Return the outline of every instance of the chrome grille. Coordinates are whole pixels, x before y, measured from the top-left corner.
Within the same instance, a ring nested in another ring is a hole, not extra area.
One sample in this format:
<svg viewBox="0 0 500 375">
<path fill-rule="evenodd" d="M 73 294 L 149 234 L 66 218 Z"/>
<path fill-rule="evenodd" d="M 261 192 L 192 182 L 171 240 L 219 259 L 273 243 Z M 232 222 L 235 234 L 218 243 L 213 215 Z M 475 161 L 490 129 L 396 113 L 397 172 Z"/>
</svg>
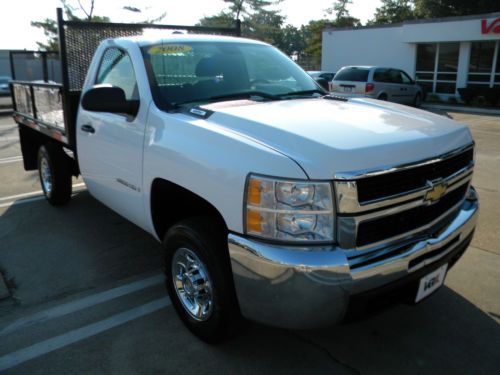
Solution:
<svg viewBox="0 0 500 375">
<path fill-rule="evenodd" d="M 361 250 L 399 241 L 424 232 L 430 235 L 449 221 L 450 217 L 463 201 L 468 191 L 473 171 L 473 145 L 468 146 L 436 158 L 398 167 L 391 167 L 386 170 L 361 173 L 357 174 L 352 172 L 340 175 L 352 177 L 335 180 L 338 212 L 338 231 L 337 235 L 340 246 L 349 249 Z"/>
</svg>

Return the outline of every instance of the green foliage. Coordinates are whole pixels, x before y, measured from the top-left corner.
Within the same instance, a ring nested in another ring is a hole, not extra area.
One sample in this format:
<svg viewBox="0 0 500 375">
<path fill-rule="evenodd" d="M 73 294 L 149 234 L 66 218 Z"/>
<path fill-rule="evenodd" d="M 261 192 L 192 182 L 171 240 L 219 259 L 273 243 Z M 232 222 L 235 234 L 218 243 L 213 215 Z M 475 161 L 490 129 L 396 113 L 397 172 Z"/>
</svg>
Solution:
<svg viewBox="0 0 500 375">
<path fill-rule="evenodd" d="M 285 34 L 282 29 L 284 27 L 285 19 L 278 11 L 266 9 L 268 7 L 278 3 L 282 0 L 223 0 L 230 4 L 228 9 L 224 10 L 218 14 L 200 19 L 198 25 L 202 26 L 223 27 L 234 27 L 236 19 L 242 19 L 242 36 L 265 41 L 278 47 L 288 50 L 294 47 L 290 47 L 289 34 L 294 31 L 288 29 Z"/>
<path fill-rule="evenodd" d="M 347 18 L 350 17 L 349 10 L 348 12 L 347 6 L 351 4 L 352 4 L 352 0 L 336 0 L 330 9 L 329 7 L 325 10 L 327 14 L 332 15 L 332 14 L 336 15 L 336 19 L 337 21 L 343 18 Z"/>
<path fill-rule="evenodd" d="M 31 26 L 42 29 L 47 40 L 43 42 L 36 42 L 38 46 L 39 50 L 49 50 L 54 51 L 58 49 L 57 21 L 47 18 L 41 21 L 31 21 Z M 103 16 L 98 16 L 93 14 L 94 8 L 94 0 L 90 0 L 90 7 L 87 9 L 82 6 L 80 2 L 78 2 L 80 8 L 86 16 L 83 19 L 77 16 L 74 12 L 78 9 L 73 6 L 66 0 L 60 0 L 65 15 L 65 19 L 73 21 L 107 22 L 110 22 L 109 17 Z"/>
<path fill-rule="evenodd" d="M 497 0 L 476 0 L 472 1 L 468 0 L 382 0 L 382 6 L 377 8 L 373 19 L 368 22 L 368 24 L 383 24 L 400 22 L 412 19 L 433 18 L 437 18 L 455 16 L 461 16 L 477 14 L 496 12 L 500 11 L 500 2 Z"/>
<path fill-rule="evenodd" d="M 460 16 L 496 12 L 500 11 L 500 2 L 497 0 L 420 0 L 414 0 L 415 8 L 415 12 L 418 18 L 435 18 L 453 16 Z"/>
<path fill-rule="evenodd" d="M 413 19 L 417 17 L 416 16 L 412 0 L 382 0 L 382 6 L 376 9 L 376 12 L 374 16 L 374 19 L 369 21 L 368 24 L 386 24 L 402 22 L 405 20 Z"/>
<path fill-rule="evenodd" d="M 322 42 L 322 32 L 325 27 L 354 27 L 361 26 L 361 21 L 358 19 L 348 15 L 334 20 L 323 19 L 321 20 L 314 20 L 309 22 L 308 25 L 304 26 L 305 42 L 306 46 L 305 53 L 310 56 L 311 56 L 313 65 L 320 67 L 321 62 Z"/>
<path fill-rule="evenodd" d="M 31 21 L 31 26 L 42 29 L 47 40 L 46 42 L 36 42 L 39 50 L 54 51 L 58 50 L 57 25 L 56 21 L 52 19 L 47 18 L 41 21 Z"/>
<path fill-rule="evenodd" d="M 283 0 L 224 0 L 224 2 L 230 4 L 228 10 L 233 19 L 240 19 L 240 16 L 244 16 L 243 17 L 252 15 L 253 13 L 261 11 L 268 6 L 276 4 Z"/>
</svg>

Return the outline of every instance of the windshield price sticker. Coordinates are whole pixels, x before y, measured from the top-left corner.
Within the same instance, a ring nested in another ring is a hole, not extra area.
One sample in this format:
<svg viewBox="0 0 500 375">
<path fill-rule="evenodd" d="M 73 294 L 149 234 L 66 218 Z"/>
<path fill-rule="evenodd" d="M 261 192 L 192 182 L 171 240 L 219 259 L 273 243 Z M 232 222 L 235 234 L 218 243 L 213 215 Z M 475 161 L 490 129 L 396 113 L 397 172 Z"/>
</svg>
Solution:
<svg viewBox="0 0 500 375">
<path fill-rule="evenodd" d="M 168 44 L 166 45 L 160 45 L 151 47 L 148 51 L 150 55 L 168 55 L 183 54 L 191 51 L 192 47 L 187 45 L 173 44 Z"/>
</svg>

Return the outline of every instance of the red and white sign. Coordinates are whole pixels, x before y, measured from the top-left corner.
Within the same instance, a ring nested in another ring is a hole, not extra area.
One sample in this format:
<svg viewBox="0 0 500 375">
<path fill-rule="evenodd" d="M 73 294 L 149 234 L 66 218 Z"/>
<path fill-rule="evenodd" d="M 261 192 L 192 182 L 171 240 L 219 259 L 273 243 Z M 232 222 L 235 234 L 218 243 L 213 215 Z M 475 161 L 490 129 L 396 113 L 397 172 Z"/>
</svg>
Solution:
<svg viewBox="0 0 500 375">
<path fill-rule="evenodd" d="M 487 21 L 489 20 L 483 19 L 481 21 L 481 33 L 484 34 L 490 34 L 488 33 L 496 34 L 500 34 L 500 18 L 496 18 L 489 22 Z"/>
</svg>

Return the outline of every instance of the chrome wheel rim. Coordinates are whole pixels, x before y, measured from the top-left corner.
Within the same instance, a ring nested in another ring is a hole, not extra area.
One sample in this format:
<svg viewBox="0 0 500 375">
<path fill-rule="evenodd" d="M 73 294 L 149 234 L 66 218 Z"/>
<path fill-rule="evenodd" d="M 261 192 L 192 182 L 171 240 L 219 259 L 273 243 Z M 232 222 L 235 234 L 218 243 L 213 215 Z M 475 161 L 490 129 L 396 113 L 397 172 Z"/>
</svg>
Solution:
<svg viewBox="0 0 500 375">
<path fill-rule="evenodd" d="M 212 284 L 206 267 L 192 250 L 185 248 L 179 248 L 174 253 L 172 265 L 172 272 L 173 284 L 180 301 L 184 308 L 192 318 L 198 321 L 205 321 L 211 316 L 213 308 L 213 299 Z"/>
<path fill-rule="evenodd" d="M 52 176 L 48 161 L 44 156 L 41 160 L 40 171 L 42 184 L 44 189 L 45 193 L 50 196 L 52 189 Z"/>
</svg>

